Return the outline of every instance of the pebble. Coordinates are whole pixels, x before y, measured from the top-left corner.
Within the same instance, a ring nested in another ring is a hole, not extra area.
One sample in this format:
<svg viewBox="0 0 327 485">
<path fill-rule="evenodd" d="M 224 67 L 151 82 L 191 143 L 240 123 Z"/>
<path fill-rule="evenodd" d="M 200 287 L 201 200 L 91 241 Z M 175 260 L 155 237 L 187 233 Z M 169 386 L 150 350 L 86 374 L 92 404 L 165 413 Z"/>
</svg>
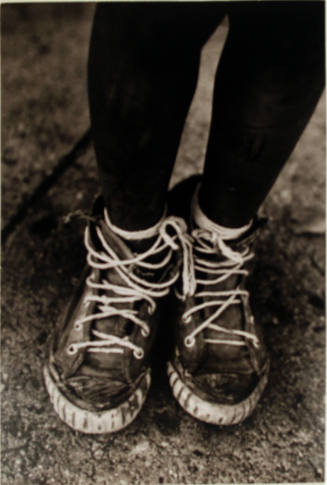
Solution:
<svg viewBox="0 0 327 485">
<path fill-rule="evenodd" d="M 145 440 L 137 444 L 129 453 L 130 456 L 140 455 L 144 455 L 150 448 L 150 444 L 149 442 Z"/>
</svg>

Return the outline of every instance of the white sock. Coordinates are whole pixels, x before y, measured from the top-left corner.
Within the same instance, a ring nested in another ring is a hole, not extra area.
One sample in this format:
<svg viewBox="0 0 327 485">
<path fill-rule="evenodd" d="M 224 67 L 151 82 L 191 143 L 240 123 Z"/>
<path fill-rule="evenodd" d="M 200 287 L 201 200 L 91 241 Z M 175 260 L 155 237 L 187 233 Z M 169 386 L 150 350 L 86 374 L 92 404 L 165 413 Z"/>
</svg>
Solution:
<svg viewBox="0 0 327 485">
<path fill-rule="evenodd" d="M 112 231 L 116 234 L 122 238 L 126 240 L 133 241 L 152 238 L 159 232 L 159 228 L 166 216 L 167 209 L 165 209 L 164 213 L 161 219 L 154 225 L 149 228 L 141 230 L 131 231 L 119 228 L 120 227 L 116 226 L 111 222 L 107 209 L 105 207 L 104 214 L 105 222 Z"/>
<path fill-rule="evenodd" d="M 213 232 L 217 233 L 221 239 L 226 240 L 231 240 L 239 238 L 243 234 L 249 230 L 253 222 L 252 218 L 248 224 L 241 227 L 235 228 L 231 228 L 220 225 L 211 220 L 207 217 L 199 206 L 198 195 L 200 187 L 200 183 L 197 187 L 193 196 L 192 203 L 191 213 L 194 221 L 199 228 L 206 229 Z"/>
</svg>

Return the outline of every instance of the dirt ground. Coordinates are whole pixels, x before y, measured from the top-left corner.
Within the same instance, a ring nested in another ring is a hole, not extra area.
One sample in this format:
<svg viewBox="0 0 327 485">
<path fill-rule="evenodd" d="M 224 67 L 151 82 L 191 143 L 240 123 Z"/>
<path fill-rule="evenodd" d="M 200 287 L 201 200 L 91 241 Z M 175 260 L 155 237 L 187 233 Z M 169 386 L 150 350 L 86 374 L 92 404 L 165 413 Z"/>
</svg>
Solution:
<svg viewBox="0 0 327 485">
<path fill-rule="evenodd" d="M 86 90 L 86 60 L 94 5 L 78 4 L 7 5 L 2 7 L 2 226 L 3 230 L 2 317 L 2 449 L 1 484 L 6 485 L 85 485 L 183 483 L 281 483 L 324 482 L 325 308 L 324 282 L 325 260 L 325 170 L 325 97 L 321 99 L 306 130 L 263 207 L 270 222 L 261 235 L 256 267 L 251 280 L 254 310 L 263 327 L 272 362 L 269 384 L 254 414 L 242 424 L 228 428 L 214 427 L 197 421 L 185 414 L 175 401 L 170 391 L 162 362 L 155 362 L 153 385 L 140 416 L 126 430 L 109 436 L 95 437 L 74 432 L 62 423 L 53 410 L 43 383 L 42 368 L 46 359 L 50 333 L 77 283 L 85 258 L 82 242 L 83 222 L 79 215 L 90 208 L 98 187 L 93 149 L 87 134 L 89 124 Z M 210 116 L 210 103 L 214 71 L 227 29 L 225 23 L 209 41 L 203 52 L 199 84 L 186 124 L 172 183 L 201 170 Z"/>
</svg>

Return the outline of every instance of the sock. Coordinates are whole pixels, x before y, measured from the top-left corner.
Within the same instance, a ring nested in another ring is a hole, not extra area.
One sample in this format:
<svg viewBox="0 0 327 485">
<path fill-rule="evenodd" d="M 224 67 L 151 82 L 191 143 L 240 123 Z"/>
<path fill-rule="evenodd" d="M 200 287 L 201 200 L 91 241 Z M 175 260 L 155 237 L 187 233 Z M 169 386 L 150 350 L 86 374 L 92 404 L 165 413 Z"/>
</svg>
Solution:
<svg viewBox="0 0 327 485">
<path fill-rule="evenodd" d="M 120 228 L 112 223 L 109 216 L 107 209 L 105 207 L 104 214 L 104 218 L 107 225 L 111 230 L 125 241 L 131 250 L 138 252 L 143 252 L 150 248 L 154 242 L 158 234 L 159 228 L 166 216 L 166 208 L 163 215 L 159 221 L 154 225 L 149 228 L 141 230 L 133 231 L 128 231 Z"/>
<path fill-rule="evenodd" d="M 223 226 L 209 219 L 204 213 L 200 207 L 198 199 L 198 195 L 200 186 L 200 183 L 195 191 L 194 195 L 193 195 L 191 212 L 193 220 L 198 227 L 204 229 L 217 233 L 223 240 L 230 240 L 237 239 L 243 234 L 249 230 L 253 223 L 252 218 L 248 224 L 241 227 L 235 228 L 231 228 Z"/>
</svg>

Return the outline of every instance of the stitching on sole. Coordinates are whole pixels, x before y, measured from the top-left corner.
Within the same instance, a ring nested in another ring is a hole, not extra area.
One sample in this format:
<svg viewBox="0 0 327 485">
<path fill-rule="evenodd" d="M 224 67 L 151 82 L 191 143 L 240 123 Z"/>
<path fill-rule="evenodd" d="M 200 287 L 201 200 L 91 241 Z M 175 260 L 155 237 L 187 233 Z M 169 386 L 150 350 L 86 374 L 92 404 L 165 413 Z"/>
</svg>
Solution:
<svg viewBox="0 0 327 485">
<path fill-rule="evenodd" d="M 257 386 L 248 398 L 237 404 L 230 405 L 226 404 L 211 403 L 202 399 L 198 396 L 184 383 L 175 369 L 171 362 L 168 362 L 167 368 L 167 372 L 169 379 L 170 386 L 174 396 L 184 410 L 196 419 L 212 424 L 225 426 L 240 423 L 251 414 L 260 398 L 267 384 L 269 367 L 267 369 L 265 373 L 262 377 Z M 186 394 L 188 399 L 182 399 Z M 191 398 L 187 393 L 191 393 Z"/>
<path fill-rule="evenodd" d="M 128 426 L 136 417 L 140 411 L 146 398 L 151 383 L 150 370 L 146 374 L 136 390 L 129 398 L 129 399 L 117 407 L 112 409 L 98 412 L 88 411 L 80 408 L 68 400 L 59 390 L 51 375 L 46 365 L 43 372 L 45 384 L 55 411 L 63 422 L 75 430 L 83 433 L 92 434 L 103 434 L 116 432 Z M 143 385 L 145 388 L 144 392 L 139 388 Z"/>
</svg>

